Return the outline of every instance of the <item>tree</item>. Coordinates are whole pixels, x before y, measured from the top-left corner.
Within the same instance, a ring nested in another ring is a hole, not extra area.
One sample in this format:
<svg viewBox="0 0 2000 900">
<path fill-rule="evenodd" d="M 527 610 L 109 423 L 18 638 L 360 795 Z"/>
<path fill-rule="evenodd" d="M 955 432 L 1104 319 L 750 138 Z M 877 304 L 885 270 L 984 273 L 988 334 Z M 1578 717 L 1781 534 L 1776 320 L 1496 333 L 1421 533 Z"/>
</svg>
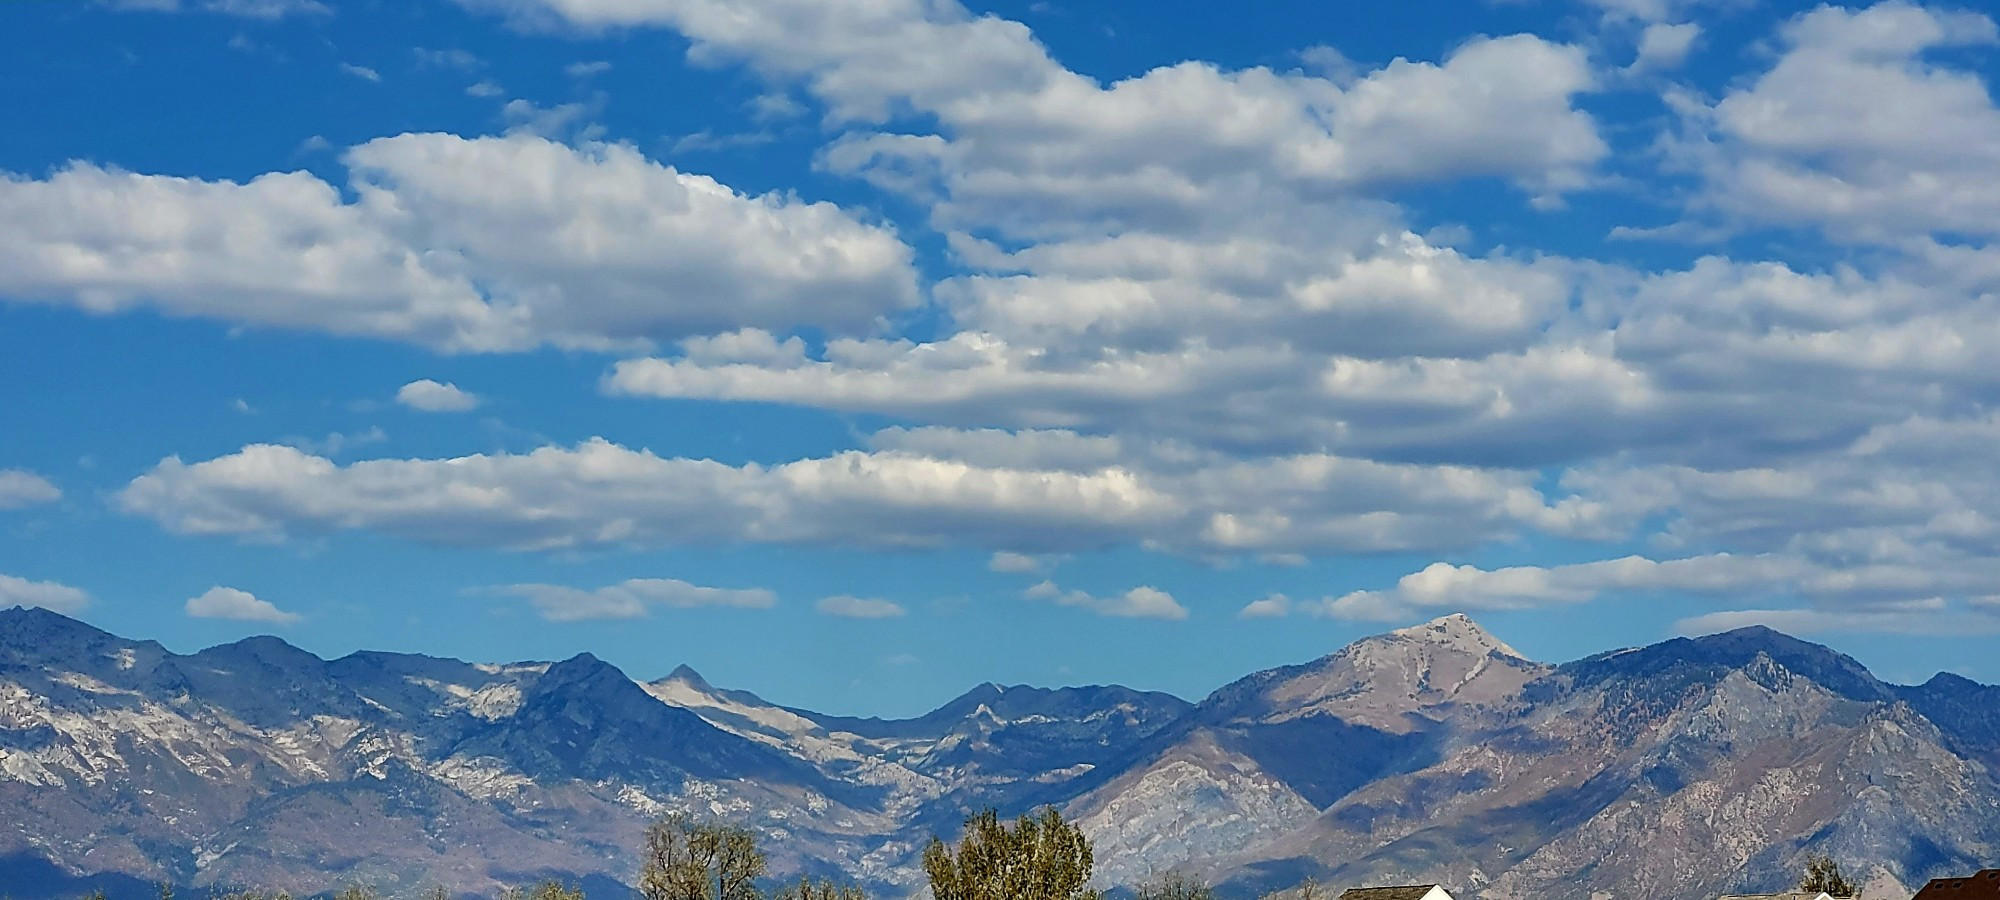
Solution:
<svg viewBox="0 0 2000 900">
<path fill-rule="evenodd" d="M 765 873 L 766 861 L 749 829 L 717 823 L 696 822 L 685 814 L 673 813 L 648 828 L 646 852 L 638 880 L 638 892 L 648 900 L 761 900 L 755 881 Z"/>
<path fill-rule="evenodd" d="M 1065 821 L 1052 807 L 1036 818 L 1023 814 L 1011 828 L 1002 824 L 992 808 L 968 818 L 964 835 L 954 850 L 935 837 L 922 856 L 934 900 L 1101 900 L 1101 892 L 1087 887 L 1092 875 L 1093 855 L 1090 843 L 1078 827 Z"/>
<path fill-rule="evenodd" d="M 817 882 L 803 876 L 797 883 L 780 888 L 774 896 L 772 900 L 868 900 L 867 892 L 855 885 L 837 883 L 830 879 L 821 879 Z"/>
<path fill-rule="evenodd" d="M 1811 854 L 1806 858 L 1805 869 L 1798 886 L 1798 891 L 1814 893 L 1824 892 L 1834 897 L 1851 898 L 1857 893 L 1856 886 L 1844 876 L 1837 861 L 1825 854 Z"/>
<path fill-rule="evenodd" d="M 1260 900 L 1327 900 L 1328 892 L 1322 888 L 1316 878 L 1309 876 L 1300 883 L 1291 889 L 1263 894 Z"/>
<path fill-rule="evenodd" d="M 1139 886 L 1135 892 L 1135 900 L 1214 900 L 1214 890 L 1204 882 L 1177 872 L 1169 872 Z"/>
<path fill-rule="evenodd" d="M 585 900 L 584 892 L 579 888 L 571 888 L 553 880 L 546 880 L 530 890 L 525 892 L 518 888 L 512 888 L 503 893 L 503 900 Z"/>
</svg>

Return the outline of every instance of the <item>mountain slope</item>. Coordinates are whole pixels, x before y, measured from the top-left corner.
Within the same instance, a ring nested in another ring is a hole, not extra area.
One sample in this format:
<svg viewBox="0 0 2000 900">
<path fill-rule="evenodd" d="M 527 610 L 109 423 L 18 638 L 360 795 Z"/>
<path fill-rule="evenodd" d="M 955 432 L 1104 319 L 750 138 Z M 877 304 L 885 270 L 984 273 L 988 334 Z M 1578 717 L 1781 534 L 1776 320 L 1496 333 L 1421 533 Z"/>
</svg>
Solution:
<svg viewBox="0 0 2000 900">
<path fill-rule="evenodd" d="M 435 882 L 477 893 L 550 875 L 585 882 L 597 897 L 622 892 L 646 821 L 669 809 L 730 819 L 758 830 L 778 876 L 841 871 L 895 897 L 918 887 L 917 853 L 933 833 L 951 834 L 966 811 L 991 804 L 1007 815 L 1052 803 L 1077 819 L 1095 841 L 1100 879 L 1111 887 L 1177 867 L 1221 882 L 1225 896 L 1247 896 L 1315 875 L 1335 886 L 1384 881 L 1442 881 L 1463 898 L 1708 897 L 1724 890 L 1782 887 L 1804 852 L 1835 852 L 1882 884 L 1907 883 L 2000 858 L 2000 689 L 1945 675 L 1919 686 L 1884 685 L 1847 656 L 1761 628 L 1677 640 L 1553 666 L 1532 662 L 1461 615 L 1364 639 L 1313 662 L 1251 674 L 1197 702 L 1114 686 L 1052 689 L 982 685 L 921 717 L 895 721 L 820 715 L 711 685 L 688 668 L 643 685 L 594 657 L 494 665 L 377 652 L 325 661 L 273 638 L 254 638 L 182 656 L 35 609 L 0 614 L 0 885 L 26 900 L 102 885 L 119 897 L 163 878 L 188 886 L 271 885 L 316 892 L 358 879 L 398 895 Z"/>
<path fill-rule="evenodd" d="M 1548 668 L 1529 661 L 1462 615 L 1453 616 L 1365 639 L 1311 663 L 1259 672 L 1217 690 L 1144 754 L 1134 769 L 1073 803 L 1069 810 L 1098 833 L 1111 875 L 1126 880 L 1220 856 L 1247 852 L 1309 822 L 1319 811 L 1354 790 L 1384 776 L 1416 769 L 1436 758 L 1439 737 L 1454 723 L 1504 705 Z"/>
<path fill-rule="evenodd" d="M 1762 628 L 1580 660 L 1528 685 L 1514 710 L 1450 737 L 1440 761 L 1359 789 L 1260 853 L 1217 866 L 1226 875 L 1254 884 L 1275 858 L 1308 861 L 1334 881 L 1391 880 L 1421 875 L 1479 887 L 1482 897 L 1696 896 L 1777 887 L 1808 849 L 1879 862 L 1893 875 L 1909 883 L 2000 853 L 2000 786 L 1983 764 L 1950 751 L 1940 730 L 1849 659 Z"/>
</svg>

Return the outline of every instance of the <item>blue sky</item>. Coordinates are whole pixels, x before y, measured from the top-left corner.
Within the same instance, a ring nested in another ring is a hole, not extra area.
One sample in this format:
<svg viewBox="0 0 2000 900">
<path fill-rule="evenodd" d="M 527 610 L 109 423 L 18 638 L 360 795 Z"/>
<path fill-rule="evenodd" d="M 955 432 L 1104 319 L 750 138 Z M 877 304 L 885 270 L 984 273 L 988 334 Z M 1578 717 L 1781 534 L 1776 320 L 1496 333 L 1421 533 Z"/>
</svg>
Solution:
<svg viewBox="0 0 2000 900">
<path fill-rule="evenodd" d="M 39 604 L 183 650 L 269 631 L 325 656 L 371 647 L 489 660 L 597 654 L 647 678 L 687 661 L 716 682 L 828 712 L 913 715 L 977 683 L 1122 683 L 1195 697 L 1251 669 L 1302 661 L 1369 633 L 1462 609 L 1543 660 L 1760 622 L 1833 644 L 1899 681 L 1945 669 L 2000 681 L 1990 642 L 2000 627 L 2000 381 L 1985 349 L 2000 341 L 2000 28 L 1975 6 L 1755 4 L 1718 0 L 1378 4 L 884 0 L 122 0 L 0 5 L 0 308 L 0 605 Z"/>
</svg>

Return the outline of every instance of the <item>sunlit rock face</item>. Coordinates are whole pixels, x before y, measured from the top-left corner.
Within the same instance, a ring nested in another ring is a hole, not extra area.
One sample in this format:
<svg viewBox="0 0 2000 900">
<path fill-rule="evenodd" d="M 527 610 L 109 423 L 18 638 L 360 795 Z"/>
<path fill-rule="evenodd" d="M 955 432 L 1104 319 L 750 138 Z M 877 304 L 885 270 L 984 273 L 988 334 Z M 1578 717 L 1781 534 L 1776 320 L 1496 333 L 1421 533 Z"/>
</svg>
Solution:
<svg viewBox="0 0 2000 900">
<path fill-rule="evenodd" d="M 760 832 L 777 876 L 839 872 L 895 896 L 920 888 L 916 856 L 933 833 L 949 834 L 969 809 L 1059 806 L 1094 838 L 1101 882 L 1112 887 L 1180 868 L 1246 896 L 1315 876 L 1330 885 L 1441 881 L 1461 897 L 1694 897 L 1783 888 L 1808 851 L 1847 859 L 1874 896 L 2000 858 L 2000 689 L 1945 675 L 1919 686 L 1889 686 L 1835 652 L 1760 628 L 1609 653 L 1556 667 L 1530 661 L 1461 615 L 1364 639 L 1313 662 L 1254 673 L 1197 702 L 1118 687 L 1048 689 L 983 685 L 919 719 L 881 720 L 817 715 L 709 684 L 689 668 L 641 684 L 596 658 L 494 665 L 372 652 L 326 661 L 267 637 L 181 656 L 37 609 L 0 612 L 0 881 L 23 900 L 103 886 L 138 891 L 165 879 L 187 887 L 265 884 L 310 893 L 361 880 L 396 894 L 438 884 L 470 893 L 555 875 L 615 897 L 635 869 L 638 838 L 648 820 L 673 809 L 742 822 Z"/>
</svg>

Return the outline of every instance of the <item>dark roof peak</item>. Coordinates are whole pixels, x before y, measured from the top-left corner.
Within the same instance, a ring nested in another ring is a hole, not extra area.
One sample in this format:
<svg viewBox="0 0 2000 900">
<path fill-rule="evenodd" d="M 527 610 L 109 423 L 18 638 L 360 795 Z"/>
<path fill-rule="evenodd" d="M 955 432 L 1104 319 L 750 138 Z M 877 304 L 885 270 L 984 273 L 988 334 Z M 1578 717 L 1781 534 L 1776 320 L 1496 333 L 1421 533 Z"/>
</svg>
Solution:
<svg viewBox="0 0 2000 900">
<path fill-rule="evenodd" d="M 1441 887 L 1436 884 L 1351 888 L 1341 894 L 1341 900 L 1421 900 L 1433 890 Z"/>
<path fill-rule="evenodd" d="M 2000 900 L 2000 869 L 1984 869 L 1970 875 L 1935 878 L 1926 884 L 1912 900 Z"/>
</svg>

